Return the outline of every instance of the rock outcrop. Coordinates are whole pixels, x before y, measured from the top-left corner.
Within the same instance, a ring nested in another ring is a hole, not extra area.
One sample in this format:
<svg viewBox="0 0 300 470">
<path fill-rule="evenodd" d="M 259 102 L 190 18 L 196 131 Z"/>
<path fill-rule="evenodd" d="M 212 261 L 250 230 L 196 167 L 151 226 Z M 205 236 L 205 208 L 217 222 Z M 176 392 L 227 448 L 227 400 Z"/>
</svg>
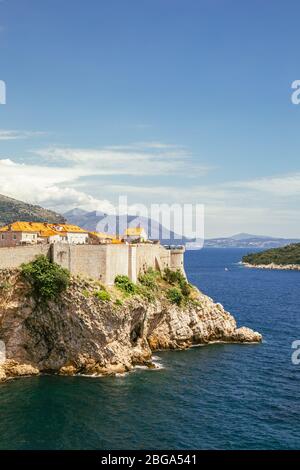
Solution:
<svg viewBox="0 0 300 470">
<path fill-rule="evenodd" d="M 262 338 L 260 334 L 247 328 L 237 328 L 235 319 L 219 304 L 215 303 L 208 297 L 194 288 L 194 298 L 180 306 L 171 303 L 161 294 L 152 302 L 138 295 L 130 296 L 121 300 L 116 298 L 112 288 L 110 301 L 100 300 L 92 294 L 98 281 L 73 278 L 67 291 L 54 301 L 41 303 L 31 295 L 30 287 L 23 281 L 19 271 L 0 271 L 0 339 L 6 346 L 6 361 L 0 365 L 0 381 L 15 376 L 34 375 L 47 372 L 65 375 L 84 374 L 113 374 L 131 370 L 136 365 L 143 364 L 151 367 L 152 351 L 164 349 L 183 349 L 194 345 L 215 342 L 237 342 L 241 343 L 260 342 Z"/>
</svg>

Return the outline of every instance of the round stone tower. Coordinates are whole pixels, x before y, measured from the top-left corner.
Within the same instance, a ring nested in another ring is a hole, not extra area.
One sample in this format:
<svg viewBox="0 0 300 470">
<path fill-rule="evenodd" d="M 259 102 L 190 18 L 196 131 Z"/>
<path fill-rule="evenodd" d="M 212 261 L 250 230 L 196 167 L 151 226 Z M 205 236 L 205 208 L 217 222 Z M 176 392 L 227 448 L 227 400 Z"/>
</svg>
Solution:
<svg viewBox="0 0 300 470">
<path fill-rule="evenodd" d="M 175 271 L 178 270 L 182 271 L 182 272 L 186 277 L 184 266 L 184 257 L 185 247 L 183 246 L 178 246 L 174 247 L 171 247 L 170 252 L 170 259 L 171 269 Z"/>
</svg>

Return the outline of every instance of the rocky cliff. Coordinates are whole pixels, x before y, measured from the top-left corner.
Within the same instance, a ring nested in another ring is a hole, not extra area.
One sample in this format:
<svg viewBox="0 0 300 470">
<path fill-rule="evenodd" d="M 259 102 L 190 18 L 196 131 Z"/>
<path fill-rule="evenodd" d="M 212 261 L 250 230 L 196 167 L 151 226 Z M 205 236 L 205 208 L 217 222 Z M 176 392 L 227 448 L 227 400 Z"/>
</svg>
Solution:
<svg viewBox="0 0 300 470">
<path fill-rule="evenodd" d="M 145 364 L 151 367 L 152 352 L 161 349 L 182 349 L 195 345 L 218 341 L 244 343 L 261 341 L 261 335 L 247 328 L 237 328 L 235 320 L 224 308 L 194 288 L 192 297 L 179 306 L 171 302 L 166 296 L 163 288 L 158 289 L 154 299 L 149 300 L 140 295 L 120 295 L 115 286 L 109 289 L 109 300 L 101 300 L 95 293 L 99 287 L 99 282 L 73 277 L 67 290 L 54 301 L 41 302 L 33 296 L 30 287 L 17 270 L 0 271 L 0 339 L 6 346 L 6 360 L 0 366 L 0 379 L 4 380 L 10 377 L 43 373 L 76 374 L 108 374 L 129 371 L 136 365 Z"/>
</svg>

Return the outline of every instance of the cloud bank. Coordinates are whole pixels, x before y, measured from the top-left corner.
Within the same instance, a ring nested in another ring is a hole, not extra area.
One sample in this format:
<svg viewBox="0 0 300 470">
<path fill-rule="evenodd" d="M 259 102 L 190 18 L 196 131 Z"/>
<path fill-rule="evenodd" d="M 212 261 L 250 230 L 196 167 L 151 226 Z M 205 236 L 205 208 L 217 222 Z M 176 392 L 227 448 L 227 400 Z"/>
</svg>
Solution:
<svg viewBox="0 0 300 470">
<path fill-rule="evenodd" d="M 183 203 L 204 204 L 206 209 L 207 236 L 229 235 L 236 231 L 251 231 L 280 236 L 298 236 L 299 231 L 300 201 L 300 172 L 280 175 L 271 175 L 260 178 L 214 183 L 212 175 L 214 167 L 196 162 L 185 148 L 159 142 L 139 142 L 128 145 L 109 146 L 97 149 L 56 146 L 40 148 L 30 152 L 30 163 L 19 162 L 15 157 L 0 157 L 0 193 L 29 202 L 36 203 L 63 212 L 76 206 L 86 210 L 96 210 L 107 213 L 113 213 L 115 209 L 113 202 L 117 195 L 128 195 L 131 205 L 158 203 Z M 19 134 L 9 131 L 0 131 L 0 139 L 21 138 Z M 168 183 L 160 185 L 158 177 L 166 177 Z M 151 184 L 147 185 L 140 183 L 151 175 Z M 186 183 L 178 185 L 178 179 L 183 177 Z M 125 178 L 131 184 L 122 182 Z M 31 134 L 25 131 L 24 136 Z"/>
</svg>

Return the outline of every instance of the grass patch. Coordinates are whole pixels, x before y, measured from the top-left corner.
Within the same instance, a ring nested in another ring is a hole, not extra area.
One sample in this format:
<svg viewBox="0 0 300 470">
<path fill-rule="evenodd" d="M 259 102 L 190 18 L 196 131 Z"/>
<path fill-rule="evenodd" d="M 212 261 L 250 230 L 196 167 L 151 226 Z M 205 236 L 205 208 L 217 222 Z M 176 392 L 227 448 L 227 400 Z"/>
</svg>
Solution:
<svg viewBox="0 0 300 470">
<path fill-rule="evenodd" d="M 85 298 L 89 298 L 90 296 L 90 292 L 86 289 L 85 288 L 82 292 L 82 293 Z"/>
<path fill-rule="evenodd" d="M 110 293 L 105 290 L 100 290 L 98 291 L 94 291 L 93 296 L 99 300 L 103 301 L 107 301 L 106 302 L 111 300 L 111 298 Z"/>
</svg>

